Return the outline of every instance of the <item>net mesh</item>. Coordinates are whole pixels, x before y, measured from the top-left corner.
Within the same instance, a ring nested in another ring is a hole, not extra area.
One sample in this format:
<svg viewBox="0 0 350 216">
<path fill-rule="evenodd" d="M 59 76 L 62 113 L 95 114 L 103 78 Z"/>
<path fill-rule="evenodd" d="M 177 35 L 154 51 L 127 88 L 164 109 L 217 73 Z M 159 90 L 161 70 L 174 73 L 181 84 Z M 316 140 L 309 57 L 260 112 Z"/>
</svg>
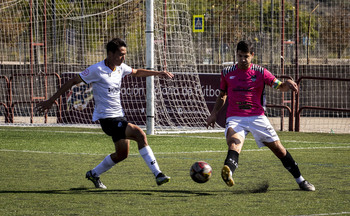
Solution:
<svg viewBox="0 0 350 216">
<path fill-rule="evenodd" d="M 296 115 L 300 114 L 300 131 L 343 132 L 350 133 L 350 101 L 349 97 L 350 59 L 350 2 L 346 0 L 317 1 L 273 0 L 256 0 L 252 1 L 232 0 L 177 0 L 154 0 L 155 12 L 155 69 L 172 71 L 176 75 L 174 80 L 155 79 L 155 121 L 157 130 L 164 130 L 170 128 L 202 128 L 219 92 L 219 85 L 218 75 L 224 66 L 235 62 L 235 46 L 239 40 L 248 39 L 254 42 L 255 48 L 254 62 L 265 67 L 278 77 L 290 77 L 298 81 L 301 91 L 297 98 L 298 107 L 293 109 L 291 92 L 282 93 L 266 87 L 269 107 L 267 111 L 269 117 L 276 129 L 287 130 L 290 113 L 285 107 L 292 108 Z M 127 64 L 135 68 L 145 68 L 145 25 L 146 19 L 145 0 L 57 0 L 53 1 L 35 0 L 3 0 L 0 4 L 0 63 L 0 121 L 5 124 L 58 123 L 95 125 L 91 120 L 93 108 L 91 86 L 81 85 L 74 87 L 56 103 L 46 116 L 36 115 L 34 108 L 36 103 L 49 97 L 68 79 L 92 64 L 104 59 L 106 55 L 104 46 L 111 38 L 119 37 L 125 40 L 128 46 Z M 121 91 L 123 105 L 129 121 L 142 126 L 146 120 L 146 97 L 145 78 L 126 77 Z M 202 20 L 202 30 L 195 31 L 194 16 L 199 16 Z M 307 77 L 328 77 L 328 80 L 312 79 Z M 299 11 L 299 23 L 294 22 Z M 299 43 L 294 39 L 297 32 Z M 316 107 L 325 109 L 311 109 L 307 107 Z"/>
<path fill-rule="evenodd" d="M 176 76 L 174 80 L 156 80 L 156 121 L 159 126 L 180 126 L 205 127 L 205 120 L 209 114 L 200 85 L 195 55 L 193 47 L 192 36 L 192 24 L 191 26 L 192 17 L 189 11 L 188 1 L 159 1 L 155 3 L 155 29 L 157 29 L 155 34 L 156 66 L 160 69 L 174 72 Z"/>
</svg>

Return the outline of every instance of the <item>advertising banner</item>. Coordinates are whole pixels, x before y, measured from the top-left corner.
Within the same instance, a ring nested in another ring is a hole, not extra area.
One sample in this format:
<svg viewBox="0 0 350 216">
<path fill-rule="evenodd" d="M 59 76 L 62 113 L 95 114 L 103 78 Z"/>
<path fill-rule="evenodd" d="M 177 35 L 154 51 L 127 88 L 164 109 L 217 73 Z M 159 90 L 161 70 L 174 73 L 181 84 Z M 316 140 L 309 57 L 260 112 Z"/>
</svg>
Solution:
<svg viewBox="0 0 350 216">
<path fill-rule="evenodd" d="M 180 77 L 178 77 L 178 84 L 176 77 L 182 75 L 175 75 L 173 86 L 167 86 L 163 88 L 164 84 L 160 83 L 161 88 L 155 88 L 156 97 L 160 95 L 164 98 L 164 103 L 170 117 L 176 119 L 183 114 L 189 112 L 194 116 L 196 111 L 192 110 L 192 106 L 186 107 L 176 107 L 176 101 L 171 101 L 171 97 L 167 97 L 170 95 L 175 95 L 180 100 L 187 100 L 187 97 L 199 93 L 198 90 L 202 92 L 205 99 L 205 103 L 208 107 L 210 112 L 213 108 L 217 98 L 220 93 L 219 87 L 220 83 L 220 74 L 199 74 L 200 82 L 196 88 L 187 88 L 182 85 Z M 63 96 L 62 113 L 62 122 L 72 124 L 93 124 L 98 122 L 92 122 L 92 116 L 94 105 L 92 86 L 84 83 L 80 83 L 74 87 Z M 124 78 L 120 91 L 122 104 L 128 121 L 138 125 L 143 125 L 146 120 L 146 79 L 137 77 L 128 76 Z M 62 84 L 77 74 L 78 73 L 62 73 Z M 190 104 L 191 100 L 186 102 Z M 162 118 L 160 113 L 159 118 Z"/>
</svg>

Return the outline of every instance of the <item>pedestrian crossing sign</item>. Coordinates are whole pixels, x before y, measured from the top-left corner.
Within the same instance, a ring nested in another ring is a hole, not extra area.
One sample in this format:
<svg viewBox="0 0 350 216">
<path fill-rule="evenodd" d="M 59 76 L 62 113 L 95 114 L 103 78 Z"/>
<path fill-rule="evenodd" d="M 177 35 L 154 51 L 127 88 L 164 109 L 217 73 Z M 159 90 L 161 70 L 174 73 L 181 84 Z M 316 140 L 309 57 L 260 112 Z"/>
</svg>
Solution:
<svg viewBox="0 0 350 216">
<path fill-rule="evenodd" d="M 204 15 L 193 15 L 193 32 L 204 32 Z"/>
</svg>

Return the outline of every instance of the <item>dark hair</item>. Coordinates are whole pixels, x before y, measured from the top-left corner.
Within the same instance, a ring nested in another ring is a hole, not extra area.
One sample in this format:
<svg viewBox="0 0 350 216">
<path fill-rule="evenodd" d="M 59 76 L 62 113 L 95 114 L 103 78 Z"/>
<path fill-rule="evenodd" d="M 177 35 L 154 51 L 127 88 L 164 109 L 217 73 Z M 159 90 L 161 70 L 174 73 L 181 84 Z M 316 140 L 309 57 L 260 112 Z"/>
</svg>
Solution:
<svg viewBox="0 0 350 216">
<path fill-rule="evenodd" d="M 115 53 L 118 49 L 119 51 L 120 47 L 126 47 L 126 43 L 121 39 L 119 38 L 115 38 L 113 39 L 107 43 L 106 47 L 107 53 L 110 52 Z"/>
<path fill-rule="evenodd" d="M 237 45 L 237 53 L 238 51 L 239 50 L 245 53 L 250 53 L 250 54 L 254 53 L 254 48 L 253 44 L 249 41 L 240 41 Z"/>
</svg>

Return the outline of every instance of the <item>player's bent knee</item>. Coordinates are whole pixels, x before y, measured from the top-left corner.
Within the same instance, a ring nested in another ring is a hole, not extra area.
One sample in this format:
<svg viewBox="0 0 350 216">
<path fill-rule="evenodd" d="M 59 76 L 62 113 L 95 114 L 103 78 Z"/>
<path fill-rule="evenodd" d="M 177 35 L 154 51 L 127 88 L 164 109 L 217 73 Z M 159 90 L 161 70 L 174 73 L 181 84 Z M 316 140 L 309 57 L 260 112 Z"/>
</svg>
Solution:
<svg viewBox="0 0 350 216">
<path fill-rule="evenodd" d="M 139 127 L 135 125 L 131 124 L 127 127 L 126 134 L 127 138 L 131 139 L 135 141 L 139 144 L 139 148 L 141 143 L 142 146 L 146 146 L 147 144 L 147 139 L 146 135 L 143 130 Z"/>
<path fill-rule="evenodd" d="M 285 156 L 287 152 L 286 151 L 286 150 L 279 140 L 278 141 L 272 142 L 264 142 L 265 145 L 279 158 L 281 158 Z"/>
<path fill-rule="evenodd" d="M 128 152 L 124 151 L 118 151 L 112 154 L 111 155 L 111 159 L 116 163 L 120 162 L 124 160 L 128 157 Z"/>
<path fill-rule="evenodd" d="M 138 127 L 136 131 L 135 129 L 135 133 L 136 141 L 139 142 L 145 142 L 147 138 L 146 135 L 142 129 Z"/>
<path fill-rule="evenodd" d="M 121 155 L 120 153 L 120 157 L 119 155 L 121 161 L 126 159 L 128 157 L 128 153 L 124 153 L 124 151 Z"/>
</svg>

